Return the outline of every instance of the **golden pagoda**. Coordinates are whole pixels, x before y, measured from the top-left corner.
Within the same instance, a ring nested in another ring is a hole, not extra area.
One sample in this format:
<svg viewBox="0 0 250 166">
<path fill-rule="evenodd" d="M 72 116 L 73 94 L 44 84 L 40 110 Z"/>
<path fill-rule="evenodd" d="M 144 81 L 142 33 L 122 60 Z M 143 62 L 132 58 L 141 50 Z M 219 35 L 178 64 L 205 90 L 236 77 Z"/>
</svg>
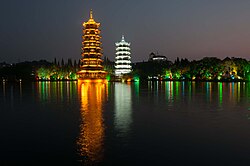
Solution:
<svg viewBox="0 0 250 166">
<path fill-rule="evenodd" d="M 105 79 L 107 74 L 108 73 L 103 70 L 102 62 L 104 61 L 100 58 L 102 57 L 102 52 L 101 43 L 100 38 L 101 40 L 100 32 L 101 32 L 98 28 L 100 27 L 100 23 L 95 22 L 92 11 L 91 9 L 90 13 L 90 17 L 88 21 L 83 23 L 82 47 L 82 51 L 81 53 L 82 57 L 81 59 L 80 70 L 77 74 L 78 76 L 78 80 L 96 80 Z"/>
</svg>

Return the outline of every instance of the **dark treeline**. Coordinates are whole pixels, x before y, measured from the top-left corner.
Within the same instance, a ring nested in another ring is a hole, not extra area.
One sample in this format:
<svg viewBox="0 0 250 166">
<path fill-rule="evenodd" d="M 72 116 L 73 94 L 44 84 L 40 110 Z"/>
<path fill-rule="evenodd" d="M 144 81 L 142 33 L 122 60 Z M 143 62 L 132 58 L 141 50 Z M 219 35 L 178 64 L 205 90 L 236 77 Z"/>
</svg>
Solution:
<svg viewBox="0 0 250 166">
<path fill-rule="evenodd" d="M 43 67 L 47 67 L 51 66 L 51 63 L 46 61 L 47 60 L 41 60 L 39 61 L 35 61 L 29 62 L 27 61 L 14 64 L 6 64 L 5 62 L 1 63 L 0 64 L 0 77 L 2 80 L 15 81 L 19 81 L 20 79 L 25 80 L 35 80 L 36 74 L 36 70 L 43 66 Z"/>
<path fill-rule="evenodd" d="M 188 59 L 182 59 L 178 58 L 173 62 L 167 60 L 161 61 L 152 61 L 140 62 L 133 64 L 133 72 L 129 75 L 133 77 L 138 77 L 142 80 L 192 80 L 215 81 L 250 81 L 250 62 L 245 59 L 241 58 L 226 58 L 222 60 L 215 57 L 205 57 L 204 59 L 198 60 L 189 61 Z M 45 60 L 36 61 L 28 62 L 24 62 L 13 64 L 0 63 L 0 79 L 10 81 L 29 80 L 33 81 L 36 80 L 76 80 L 77 76 L 76 74 L 80 67 L 80 60 L 76 60 L 72 61 L 71 59 L 66 60 L 62 59 L 58 60 L 55 58 L 53 62 L 49 62 Z M 110 60 L 105 56 L 103 64 L 104 68 L 109 74 L 112 78 L 114 71 L 114 62 Z"/>
<path fill-rule="evenodd" d="M 45 60 L 35 61 L 30 62 L 28 61 L 18 63 L 14 64 L 0 63 L 0 78 L 3 80 L 13 82 L 22 80 L 33 81 L 40 79 L 49 80 L 47 79 L 52 79 L 56 80 L 61 79 L 76 79 L 76 73 L 79 69 L 80 61 L 79 61 L 68 59 L 65 63 L 65 59 L 58 60 L 55 58 L 53 62 L 49 62 Z"/>
</svg>

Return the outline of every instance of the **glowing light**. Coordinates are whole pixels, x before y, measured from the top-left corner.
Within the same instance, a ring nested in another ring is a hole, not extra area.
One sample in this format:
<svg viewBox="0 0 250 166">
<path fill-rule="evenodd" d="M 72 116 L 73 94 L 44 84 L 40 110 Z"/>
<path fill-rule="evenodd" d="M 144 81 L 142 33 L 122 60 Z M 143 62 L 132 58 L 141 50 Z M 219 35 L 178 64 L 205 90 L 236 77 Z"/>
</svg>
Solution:
<svg viewBox="0 0 250 166">
<path fill-rule="evenodd" d="M 116 47 L 117 47 L 116 50 L 115 66 L 115 75 L 117 76 L 121 76 L 121 75 L 130 73 L 132 70 L 131 62 L 130 49 L 130 43 L 126 42 L 124 38 L 124 36 L 122 36 L 122 38 L 120 42 L 115 43 Z"/>
<path fill-rule="evenodd" d="M 132 103 L 131 86 L 127 84 L 119 83 L 117 83 L 116 82 L 114 91 L 115 95 L 114 101 L 115 103 L 115 109 L 114 107 L 115 114 L 114 121 L 115 127 L 119 132 L 119 136 L 121 136 L 123 137 L 129 134 L 130 129 L 132 121 Z"/>
<path fill-rule="evenodd" d="M 108 81 L 105 79 L 78 79 L 78 83 L 80 84 L 85 83 L 105 83 Z"/>
<path fill-rule="evenodd" d="M 137 76 L 136 76 L 132 79 L 136 82 L 139 82 L 140 80 L 141 79 Z"/>
<path fill-rule="evenodd" d="M 247 77 L 247 81 L 250 81 L 250 73 L 248 73 Z"/>
<path fill-rule="evenodd" d="M 220 106 L 222 104 L 223 94 L 222 95 L 223 89 L 223 84 L 221 83 L 219 83 L 219 100 Z"/>
<path fill-rule="evenodd" d="M 82 56 L 80 69 L 82 69 L 77 73 L 78 77 L 78 80 L 87 80 L 84 82 L 89 82 L 89 79 L 105 79 L 107 74 L 108 73 L 103 70 L 102 62 L 103 60 L 101 59 L 102 55 L 101 50 L 102 52 L 100 38 L 101 40 L 100 31 L 99 29 L 100 23 L 94 22 L 93 13 L 91 9 L 90 16 L 90 17 L 88 21 L 83 23 L 83 35 L 82 37 L 84 41 L 82 43 Z"/>
<path fill-rule="evenodd" d="M 111 77 L 109 73 L 106 77 L 106 80 L 109 81 L 111 80 Z"/>
<path fill-rule="evenodd" d="M 103 149 L 104 127 L 104 123 L 102 115 L 102 107 L 103 103 L 106 99 L 106 84 L 94 83 L 85 83 L 78 86 L 78 90 L 80 95 L 81 101 L 81 123 L 79 127 L 80 128 L 80 132 L 79 136 L 77 140 L 77 149 L 79 154 L 82 158 L 84 163 L 87 165 L 95 165 L 95 163 L 102 160 L 103 156 Z"/>
<path fill-rule="evenodd" d="M 169 71 L 167 70 L 165 75 L 165 79 L 172 79 L 172 75 L 171 71 Z"/>
</svg>

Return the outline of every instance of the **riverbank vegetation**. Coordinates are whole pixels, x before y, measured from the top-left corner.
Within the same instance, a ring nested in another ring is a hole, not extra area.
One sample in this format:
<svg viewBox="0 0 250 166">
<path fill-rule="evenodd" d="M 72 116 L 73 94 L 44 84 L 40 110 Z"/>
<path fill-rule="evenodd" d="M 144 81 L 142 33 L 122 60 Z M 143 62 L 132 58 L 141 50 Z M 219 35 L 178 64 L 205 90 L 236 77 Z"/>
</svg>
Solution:
<svg viewBox="0 0 250 166">
<path fill-rule="evenodd" d="M 134 63 L 133 66 L 133 72 L 129 74 L 124 76 L 124 78 L 130 78 L 138 80 L 161 80 L 192 81 L 190 80 L 199 81 L 250 81 L 250 61 L 242 58 L 230 58 L 228 57 L 222 60 L 215 57 L 206 57 L 200 60 L 194 60 L 190 61 L 187 59 L 180 59 L 178 58 L 173 62 L 167 60 L 163 61 L 150 61 Z M 24 62 L 13 64 L 0 63 L 0 78 L 4 81 L 13 81 L 26 80 L 33 81 L 37 80 L 44 81 L 73 80 L 77 80 L 77 71 L 79 71 L 80 62 L 75 60 L 74 59 L 74 63 L 70 58 L 65 62 L 63 59 L 59 61 L 55 59 L 52 63 L 45 60 L 28 62 Z M 104 58 L 103 64 L 104 68 L 108 73 L 107 80 L 115 80 L 114 71 L 114 62 L 110 61 L 108 58 Z"/>
<path fill-rule="evenodd" d="M 186 80 L 209 81 L 250 81 L 250 62 L 245 59 L 241 58 L 226 58 L 222 60 L 215 57 L 206 57 L 202 59 L 190 61 L 186 59 L 181 59 L 177 58 L 173 63 L 169 61 L 167 62 L 144 62 L 136 64 L 134 68 L 136 73 L 141 76 L 142 79 L 163 80 Z"/>
</svg>

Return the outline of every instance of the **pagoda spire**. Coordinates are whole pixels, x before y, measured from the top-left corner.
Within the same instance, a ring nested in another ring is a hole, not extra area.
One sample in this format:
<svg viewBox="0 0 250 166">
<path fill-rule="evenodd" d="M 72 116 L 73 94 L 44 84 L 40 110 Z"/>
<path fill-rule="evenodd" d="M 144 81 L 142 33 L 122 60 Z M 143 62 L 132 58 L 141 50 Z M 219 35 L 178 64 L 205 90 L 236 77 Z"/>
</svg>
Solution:
<svg viewBox="0 0 250 166">
<path fill-rule="evenodd" d="M 125 41 L 124 35 L 122 35 L 122 40 L 120 41 Z"/>
<path fill-rule="evenodd" d="M 93 19 L 93 10 L 91 8 L 90 13 L 90 19 Z"/>
</svg>

